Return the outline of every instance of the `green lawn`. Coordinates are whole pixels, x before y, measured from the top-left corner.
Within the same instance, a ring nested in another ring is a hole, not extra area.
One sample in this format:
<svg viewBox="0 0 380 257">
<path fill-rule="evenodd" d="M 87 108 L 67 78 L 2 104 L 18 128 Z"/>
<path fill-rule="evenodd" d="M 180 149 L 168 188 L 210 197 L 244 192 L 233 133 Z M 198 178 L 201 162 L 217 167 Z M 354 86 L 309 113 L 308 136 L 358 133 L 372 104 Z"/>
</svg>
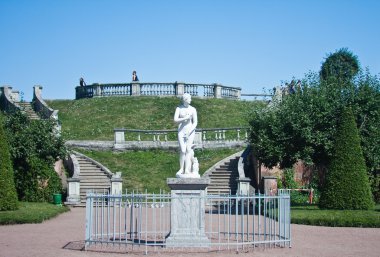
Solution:
<svg viewBox="0 0 380 257">
<path fill-rule="evenodd" d="M 69 211 L 69 208 L 64 206 L 57 206 L 50 203 L 41 203 L 23 202 L 19 202 L 19 209 L 14 211 L 0 211 L 0 225 L 20 224 L 29 223 L 41 223 L 46 220 L 50 219 L 64 212 Z"/>
<path fill-rule="evenodd" d="M 323 210 L 314 205 L 309 206 L 295 206 L 291 208 L 291 222 L 295 224 L 300 224 L 320 226 L 341 227 L 373 227 L 380 228 L 380 205 L 376 205 L 376 207 L 372 210 Z"/>
<path fill-rule="evenodd" d="M 62 136 L 67 140 L 113 140 L 113 128 L 141 129 L 150 130 L 171 129 L 175 129 L 176 125 L 173 121 L 175 109 L 180 103 L 180 99 L 176 97 L 104 97 L 102 98 L 97 98 L 74 100 L 47 100 L 48 105 L 54 109 L 59 109 L 59 118 L 62 124 Z M 258 101 L 239 101 L 220 99 L 205 99 L 193 98 L 192 105 L 197 109 L 199 122 L 197 128 L 239 127 L 248 127 L 248 115 L 253 109 L 265 106 L 264 102 Z"/>
<path fill-rule="evenodd" d="M 179 168 L 179 156 L 178 152 L 170 151 L 153 150 L 149 151 L 132 151 L 122 152 L 81 150 L 78 151 L 98 161 L 114 172 L 122 171 L 123 185 L 123 189 L 144 191 L 146 190 L 150 193 L 156 193 L 160 192 L 160 189 L 170 191 L 166 183 L 166 179 L 170 177 L 174 177 Z M 209 168 L 219 161 L 241 150 L 242 149 L 217 149 L 205 150 L 196 150 L 195 155 L 198 159 L 200 166 L 200 174 L 202 174 Z"/>
</svg>

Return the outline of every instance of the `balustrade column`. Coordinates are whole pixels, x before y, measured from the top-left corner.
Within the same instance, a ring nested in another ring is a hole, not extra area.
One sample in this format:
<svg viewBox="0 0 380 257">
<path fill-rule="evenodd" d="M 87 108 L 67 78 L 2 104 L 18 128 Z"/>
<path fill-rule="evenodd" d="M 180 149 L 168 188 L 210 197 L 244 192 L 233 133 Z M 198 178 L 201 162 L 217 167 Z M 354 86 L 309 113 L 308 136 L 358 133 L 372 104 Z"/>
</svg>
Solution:
<svg viewBox="0 0 380 257">
<path fill-rule="evenodd" d="M 216 84 L 214 84 L 214 97 L 217 98 L 222 98 L 222 85 Z"/>
<path fill-rule="evenodd" d="M 94 93 L 94 97 L 101 96 L 102 92 L 101 94 L 101 88 L 100 84 L 96 84 L 98 83 L 94 84 L 94 88 L 95 86 L 94 90 L 95 92 Z"/>
<path fill-rule="evenodd" d="M 134 96 L 140 96 L 141 94 L 141 88 L 140 83 L 135 83 L 137 82 L 133 83 L 132 84 L 131 95 Z"/>
<path fill-rule="evenodd" d="M 176 82 L 175 86 L 176 86 L 175 92 L 176 96 L 182 96 L 184 94 L 185 90 L 185 86 L 183 82 Z"/>
<path fill-rule="evenodd" d="M 125 144 L 125 129 L 121 128 L 122 129 L 114 129 L 114 149 L 123 148 Z"/>
<path fill-rule="evenodd" d="M 236 91 L 236 97 L 237 99 L 241 99 L 241 88 L 238 88 Z"/>
</svg>

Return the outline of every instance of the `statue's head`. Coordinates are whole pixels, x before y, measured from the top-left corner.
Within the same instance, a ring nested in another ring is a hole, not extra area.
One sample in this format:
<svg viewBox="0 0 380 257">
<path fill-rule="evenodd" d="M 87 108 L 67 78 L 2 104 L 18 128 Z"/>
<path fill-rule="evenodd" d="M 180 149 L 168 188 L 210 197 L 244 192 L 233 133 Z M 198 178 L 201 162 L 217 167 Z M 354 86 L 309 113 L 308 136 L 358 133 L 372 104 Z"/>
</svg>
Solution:
<svg viewBox="0 0 380 257">
<path fill-rule="evenodd" d="M 191 102 L 191 95 L 187 93 L 186 93 L 184 94 L 183 94 L 182 98 L 182 102 L 184 105 L 192 103 Z"/>
</svg>

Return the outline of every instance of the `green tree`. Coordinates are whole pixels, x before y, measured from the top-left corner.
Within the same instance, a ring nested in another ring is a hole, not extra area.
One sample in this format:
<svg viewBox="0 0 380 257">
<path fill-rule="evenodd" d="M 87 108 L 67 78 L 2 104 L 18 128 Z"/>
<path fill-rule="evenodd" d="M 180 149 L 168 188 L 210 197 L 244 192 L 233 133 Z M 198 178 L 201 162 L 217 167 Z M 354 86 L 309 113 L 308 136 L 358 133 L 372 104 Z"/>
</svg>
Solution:
<svg viewBox="0 0 380 257">
<path fill-rule="evenodd" d="M 266 108 L 252 112 L 250 121 L 251 131 L 250 139 L 255 156 L 268 168 L 279 164 L 283 168 L 290 168 L 298 160 L 303 160 L 308 164 L 314 166 L 320 175 L 320 185 L 323 184 L 324 174 L 331 158 L 337 125 L 340 115 L 339 111 L 345 106 L 351 105 L 358 125 L 363 152 L 365 159 L 368 173 L 371 175 L 373 183 L 373 192 L 378 191 L 379 178 L 376 172 L 380 166 L 380 79 L 367 72 L 361 72 L 344 90 L 337 84 L 342 83 L 336 80 L 320 80 L 319 74 L 310 73 L 302 80 L 303 90 L 287 96 L 280 102 Z"/>
<path fill-rule="evenodd" d="M 342 81 L 351 81 L 355 75 L 359 72 L 360 67 L 357 55 L 356 56 L 346 48 L 341 48 L 334 53 L 330 53 L 326 59 L 323 63 L 320 71 L 320 75 L 322 80 L 334 79 Z"/>
<path fill-rule="evenodd" d="M 334 145 L 334 149 L 331 161 L 329 165 L 325 183 L 319 203 L 321 208 L 336 209 L 368 209 L 373 207 L 373 202 L 366 169 L 365 162 L 360 143 L 359 135 L 352 110 L 349 108 L 344 108 L 342 112 L 340 121 L 338 126 Z"/>
<path fill-rule="evenodd" d="M 6 126 L 9 137 L 10 145 L 10 151 L 12 158 L 17 192 L 20 200 L 29 201 L 50 201 L 53 193 L 57 193 L 62 191 L 62 187 L 58 176 L 53 167 L 56 160 L 65 158 L 66 153 L 66 149 L 64 145 L 64 141 L 53 133 L 54 129 L 54 123 L 48 120 L 30 120 L 19 111 L 7 117 Z"/>
<path fill-rule="evenodd" d="M 8 141 L 4 130 L 3 125 L 2 117 L 0 117 L 0 211 L 9 210 L 16 210 L 18 207 L 18 202 L 16 190 L 14 180 L 13 170 L 9 150 Z"/>
</svg>

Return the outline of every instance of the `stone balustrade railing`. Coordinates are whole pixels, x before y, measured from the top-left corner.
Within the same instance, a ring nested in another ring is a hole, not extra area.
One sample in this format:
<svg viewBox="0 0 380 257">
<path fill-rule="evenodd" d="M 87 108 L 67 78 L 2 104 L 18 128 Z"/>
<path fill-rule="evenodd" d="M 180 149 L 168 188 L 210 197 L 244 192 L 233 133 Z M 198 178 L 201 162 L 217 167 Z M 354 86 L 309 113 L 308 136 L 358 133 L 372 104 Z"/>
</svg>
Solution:
<svg viewBox="0 0 380 257">
<path fill-rule="evenodd" d="M 16 103 L 20 101 L 19 91 L 14 91 L 13 92 L 12 87 L 6 86 L 2 86 L 4 87 L 0 87 L 0 109 L 3 110 L 7 112 L 13 112 L 21 108 L 21 107 Z"/>
<path fill-rule="evenodd" d="M 255 192 L 250 192 L 250 183 L 251 179 L 250 178 L 245 176 L 245 167 L 248 166 L 248 154 L 249 156 L 251 149 L 248 145 L 239 158 L 238 164 L 238 168 L 239 178 L 237 179 L 238 185 L 238 187 L 237 194 L 242 195 L 249 195 Z"/>
<path fill-rule="evenodd" d="M 114 128 L 114 149 L 139 148 L 171 148 L 175 149 L 178 148 L 177 135 L 178 131 L 176 129 L 166 130 L 140 130 L 136 129 Z M 235 128 L 217 128 L 197 129 L 194 142 L 197 148 L 208 148 L 229 147 L 242 146 L 247 142 L 249 128 L 237 127 Z"/>
<path fill-rule="evenodd" d="M 51 119 L 57 120 L 58 118 L 58 110 L 54 110 L 48 106 L 42 98 L 41 94 L 42 88 L 42 86 L 39 86 L 37 85 L 33 87 L 33 107 L 36 112 L 44 119 L 48 119 L 53 118 Z"/>
<path fill-rule="evenodd" d="M 133 82 L 131 83 L 123 83 L 101 84 L 96 83 L 89 85 L 76 87 L 76 99 L 97 97 L 116 96 L 181 96 L 185 93 L 189 93 L 191 95 L 196 97 L 213 98 L 236 99 L 241 99 L 241 88 L 235 87 L 229 87 L 218 84 L 195 84 L 178 82 L 170 83 L 151 83 Z"/>
</svg>

